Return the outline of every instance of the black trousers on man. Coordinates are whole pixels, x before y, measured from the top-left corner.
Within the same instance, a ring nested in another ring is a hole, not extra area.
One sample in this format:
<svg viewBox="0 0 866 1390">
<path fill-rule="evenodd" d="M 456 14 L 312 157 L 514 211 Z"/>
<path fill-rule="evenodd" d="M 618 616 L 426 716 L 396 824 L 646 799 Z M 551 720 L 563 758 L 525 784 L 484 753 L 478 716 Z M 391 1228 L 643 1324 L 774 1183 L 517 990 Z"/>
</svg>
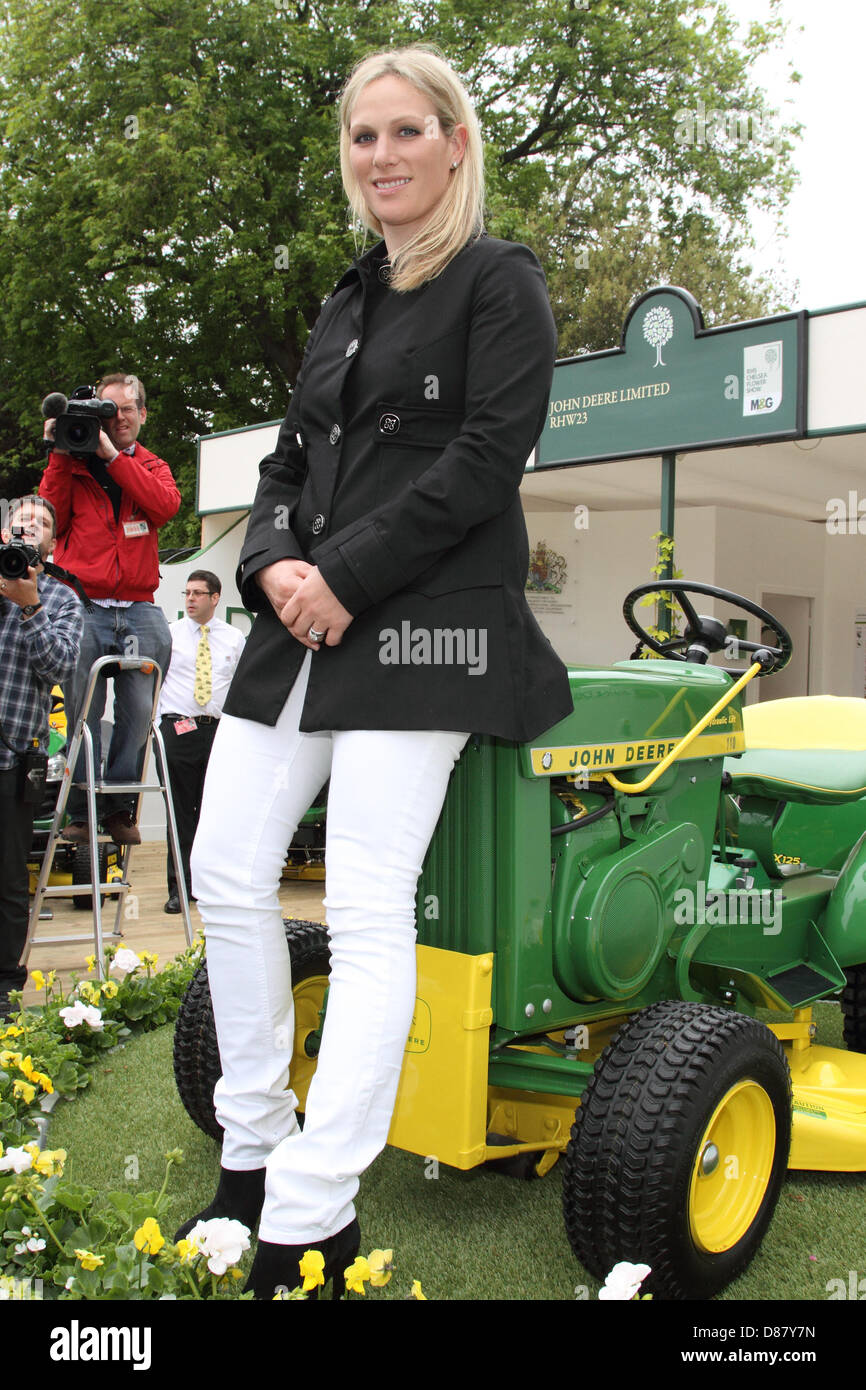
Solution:
<svg viewBox="0 0 866 1390">
<path fill-rule="evenodd" d="M 190 855 L 199 819 L 206 769 L 219 720 L 211 717 L 197 717 L 195 729 L 179 734 L 175 731 L 175 723 L 184 717 L 177 714 L 163 715 L 160 727 L 165 747 L 168 770 L 187 891 L 187 896 L 191 894 Z M 170 848 L 167 855 L 167 881 L 169 896 L 179 892 Z"/>
<path fill-rule="evenodd" d="M 27 863 L 32 841 L 35 806 L 24 802 L 20 794 L 20 768 L 0 771 L 0 996 L 8 994 L 9 990 L 23 988 L 27 977 L 27 968 L 18 964 L 26 939 L 29 920 L 29 874 Z"/>
</svg>

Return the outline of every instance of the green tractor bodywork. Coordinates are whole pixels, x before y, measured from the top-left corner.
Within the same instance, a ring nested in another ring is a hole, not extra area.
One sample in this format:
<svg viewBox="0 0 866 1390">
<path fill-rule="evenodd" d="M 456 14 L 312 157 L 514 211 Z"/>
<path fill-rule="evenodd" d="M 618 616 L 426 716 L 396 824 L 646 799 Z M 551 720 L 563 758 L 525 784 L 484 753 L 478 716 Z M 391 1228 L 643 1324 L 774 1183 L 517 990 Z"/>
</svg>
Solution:
<svg viewBox="0 0 866 1390">
<path fill-rule="evenodd" d="M 456 767 L 417 889 L 418 992 L 389 1142 L 465 1169 L 494 1160 L 528 1176 L 543 1173 L 562 1155 L 565 1226 L 572 1248 L 589 1271 L 601 1278 L 621 1259 L 649 1264 L 655 1297 L 708 1298 L 746 1267 L 770 1222 L 787 1167 L 866 1170 L 866 1012 L 866 751 L 866 701 L 775 701 L 796 709 L 774 723 L 773 701 L 743 711 L 740 692 L 767 655 L 760 647 L 758 660 L 734 687 L 728 671 L 690 659 L 628 661 L 606 669 L 571 668 L 574 713 L 527 745 L 473 736 Z M 287 932 L 302 1013 L 290 1069 L 309 1070 L 327 999 L 327 939 L 319 925 Z M 200 1013 L 208 1008 L 205 974 L 180 1013 L 176 1070 L 181 1094 L 193 1118 L 211 1134 L 220 1132 L 190 1067 L 216 1081 L 220 1073 L 214 1038 L 203 1052 Z M 842 991 L 848 1052 L 816 1044 L 809 1004 Z M 700 635 L 720 651 L 725 629 L 701 618 Z M 784 1011 L 786 1021 L 763 1023 L 763 1010 Z"/>
<path fill-rule="evenodd" d="M 653 662 L 636 671 L 632 663 L 609 671 L 571 670 L 576 712 L 546 733 L 544 744 L 517 746 L 486 738 L 472 739 L 456 770 L 419 886 L 419 943 L 476 955 L 493 951 L 494 1050 L 525 1038 L 634 1010 L 675 993 L 676 957 L 689 932 L 675 922 L 676 892 L 706 880 L 710 868 L 723 762 L 721 747 L 743 745 L 740 710 L 733 709 L 724 734 L 713 733 L 690 756 L 674 764 L 649 793 L 633 798 L 590 780 L 600 767 L 627 777 L 646 769 L 715 704 L 731 682 L 716 669 Z M 581 828 L 580 821 L 614 802 L 612 811 Z"/>
</svg>

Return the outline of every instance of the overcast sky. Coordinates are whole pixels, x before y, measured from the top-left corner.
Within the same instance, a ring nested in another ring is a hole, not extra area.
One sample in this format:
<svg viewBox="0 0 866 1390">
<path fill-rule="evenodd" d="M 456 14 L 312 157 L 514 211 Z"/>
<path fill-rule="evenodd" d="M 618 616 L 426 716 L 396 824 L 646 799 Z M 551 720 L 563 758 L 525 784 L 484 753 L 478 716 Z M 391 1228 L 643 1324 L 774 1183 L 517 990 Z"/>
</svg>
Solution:
<svg viewBox="0 0 866 1390">
<path fill-rule="evenodd" d="M 757 227 L 755 270 L 780 268 L 786 283 L 800 282 L 794 307 L 813 309 L 866 300 L 866 248 L 863 236 L 866 207 L 866 172 L 862 151 L 866 94 L 866 3 L 862 0 L 782 0 L 781 9 L 790 26 L 784 48 L 755 70 L 772 106 L 780 107 L 788 119 L 800 120 L 806 129 L 793 157 L 802 179 L 793 193 L 786 218 L 788 238 L 780 242 L 769 227 Z M 737 18 L 763 20 L 769 13 L 769 0 L 726 0 Z M 790 58 L 803 80 L 785 93 L 786 62 Z"/>
</svg>

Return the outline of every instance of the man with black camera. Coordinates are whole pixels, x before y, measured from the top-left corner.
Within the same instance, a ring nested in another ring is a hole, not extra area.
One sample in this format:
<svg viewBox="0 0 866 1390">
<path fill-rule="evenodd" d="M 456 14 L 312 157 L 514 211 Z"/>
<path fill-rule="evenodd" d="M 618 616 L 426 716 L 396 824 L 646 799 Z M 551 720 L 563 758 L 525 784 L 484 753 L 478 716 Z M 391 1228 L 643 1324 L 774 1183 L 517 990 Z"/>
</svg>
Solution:
<svg viewBox="0 0 866 1390">
<path fill-rule="evenodd" d="M 37 497 L 25 497 L 10 503 L 3 527 L 0 554 L 0 1021 L 10 1016 L 9 990 L 23 988 L 28 971 L 18 964 L 27 934 L 29 907 L 29 875 L 27 864 L 32 838 L 34 815 L 44 790 L 51 686 L 69 679 L 78 660 L 82 630 L 82 607 L 72 590 L 43 572 L 42 562 L 52 550 L 56 524 L 52 505 Z"/>
<path fill-rule="evenodd" d="M 141 445 L 137 436 L 147 417 L 144 388 L 136 376 L 118 373 L 104 377 L 96 392 L 99 403 L 116 405 L 114 415 L 97 414 L 98 401 L 91 403 L 98 426 L 85 418 L 89 403 L 49 396 L 43 408 L 49 414 L 51 401 L 62 401 L 59 418 L 46 420 L 45 438 L 54 441 L 56 429 L 64 450 L 52 449 L 38 492 L 53 503 L 58 518 L 55 560 L 76 575 L 95 608 L 85 615 L 80 661 L 65 696 L 72 730 L 82 710 L 92 662 L 107 654 L 155 659 L 165 673 L 171 656 L 171 639 L 165 615 L 152 601 L 158 582 L 158 531 L 178 510 L 181 497 L 168 465 Z M 105 782 L 128 783 L 140 781 L 152 710 L 152 677 L 138 670 L 114 672 L 114 729 L 105 764 Z M 100 809 L 104 829 L 118 845 L 141 843 L 134 819 L 135 795 L 119 794 L 103 798 Z M 89 840 L 85 791 L 74 786 L 69 794 L 66 838 L 82 844 Z M 104 672 L 96 687 L 88 718 L 97 768 L 101 757 L 101 722 L 106 700 L 106 677 Z M 76 783 L 86 776 L 83 749 L 74 773 Z"/>
</svg>

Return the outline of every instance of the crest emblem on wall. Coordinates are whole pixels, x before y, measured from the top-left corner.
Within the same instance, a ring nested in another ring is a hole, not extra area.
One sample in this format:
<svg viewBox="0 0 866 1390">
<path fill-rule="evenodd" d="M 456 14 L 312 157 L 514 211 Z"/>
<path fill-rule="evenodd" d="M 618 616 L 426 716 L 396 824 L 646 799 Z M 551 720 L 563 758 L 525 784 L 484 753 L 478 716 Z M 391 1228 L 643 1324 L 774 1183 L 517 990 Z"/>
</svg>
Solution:
<svg viewBox="0 0 866 1390">
<path fill-rule="evenodd" d="M 534 548 L 530 554 L 526 591 L 530 593 L 561 593 L 565 582 L 567 571 L 567 562 L 564 557 L 553 551 L 543 539 Z"/>
</svg>

